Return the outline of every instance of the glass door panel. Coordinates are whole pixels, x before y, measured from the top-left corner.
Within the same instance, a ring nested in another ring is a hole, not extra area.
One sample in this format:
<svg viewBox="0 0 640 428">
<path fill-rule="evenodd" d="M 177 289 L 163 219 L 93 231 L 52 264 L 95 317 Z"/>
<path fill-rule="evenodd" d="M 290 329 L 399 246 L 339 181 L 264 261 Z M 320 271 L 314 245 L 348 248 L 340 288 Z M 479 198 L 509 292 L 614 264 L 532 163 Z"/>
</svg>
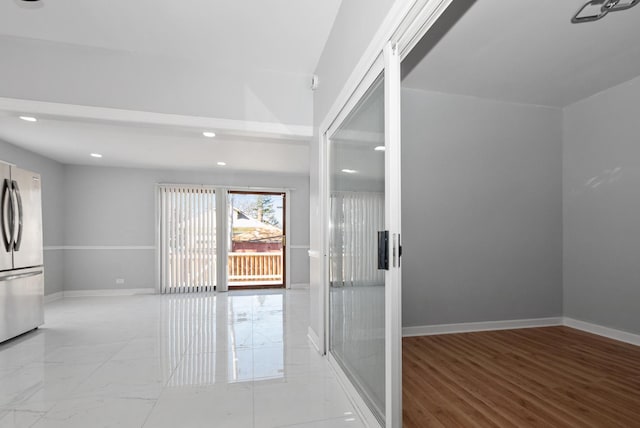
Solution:
<svg viewBox="0 0 640 428">
<path fill-rule="evenodd" d="M 284 233 L 285 229 L 285 193 L 249 192 L 229 191 L 229 206 L 230 234 L 228 246 L 228 283 L 230 288 L 283 288 L 285 284 L 285 254 L 286 238 Z"/>
<path fill-rule="evenodd" d="M 385 270 L 378 270 L 378 231 L 385 231 L 385 93 L 384 76 L 380 75 L 351 113 L 329 138 L 329 193 L 330 215 L 329 252 L 329 351 L 345 372 L 375 415 L 384 426 L 385 419 L 385 370 Z"/>
</svg>

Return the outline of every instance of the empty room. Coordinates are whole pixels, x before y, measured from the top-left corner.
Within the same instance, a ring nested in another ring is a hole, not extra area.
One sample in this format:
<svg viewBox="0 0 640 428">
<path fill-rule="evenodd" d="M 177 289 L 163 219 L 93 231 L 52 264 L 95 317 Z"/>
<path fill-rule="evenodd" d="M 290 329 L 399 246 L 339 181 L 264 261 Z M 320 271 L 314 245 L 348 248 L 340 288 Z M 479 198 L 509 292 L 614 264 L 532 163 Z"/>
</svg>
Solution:
<svg viewBox="0 0 640 428">
<path fill-rule="evenodd" d="M 464 4 L 454 2 L 403 63 L 402 100 L 403 356 L 404 426 L 636 426 L 640 417 L 640 318 L 636 307 L 640 297 L 638 262 L 640 229 L 634 222 L 638 214 L 638 126 L 635 117 L 640 111 L 640 48 L 630 40 L 637 33 L 640 11 L 620 2 L 607 10 L 590 4 L 578 14 L 581 2 L 503 2 L 490 0 Z"/>
<path fill-rule="evenodd" d="M 640 214 L 640 122 L 640 7 L 637 0 L 506 1 L 441 0 L 159 1 L 7 0 L 0 8 L 0 427 L 370 428 L 457 427 L 633 427 L 640 422 L 640 228 L 635 224 Z"/>
</svg>

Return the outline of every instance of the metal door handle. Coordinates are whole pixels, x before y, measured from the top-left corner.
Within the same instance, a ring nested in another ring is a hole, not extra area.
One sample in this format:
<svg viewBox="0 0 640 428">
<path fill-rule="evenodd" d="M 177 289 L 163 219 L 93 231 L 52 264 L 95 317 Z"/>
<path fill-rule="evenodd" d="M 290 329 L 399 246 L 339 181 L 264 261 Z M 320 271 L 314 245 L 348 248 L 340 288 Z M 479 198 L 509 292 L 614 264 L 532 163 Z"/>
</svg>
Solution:
<svg viewBox="0 0 640 428">
<path fill-rule="evenodd" d="M 36 276 L 43 274 L 43 273 L 44 272 L 42 270 L 31 272 L 16 274 L 14 274 L 0 277 L 0 281 L 8 281 Z"/>
<path fill-rule="evenodd" d="M 378 231 L 378 270 L 389 270 L 389 231 Z"/>
<path fill-rule="evenodd" d="M 17 181 L 13 180 L 12 185 L 13 183 L 13 189 L 16 196 L 17 204 L 17 212 L 18 216 L 17 217 L 18 223 L 17 236 L 14 242 L 14 251 L 19 251 L 21 246 L 23 231 L 23 207 L 20 190 Z"/>
<path fill-rule="evenodd" d="M 3 185 L 1 204 L 2 216 L 2 226 L 1 224 L 4 245 L 7 252 L 11 251 L 13 240 L 13 231 L 12 227 L 14 222 L 13 215 L 13 204 L 9 179 L 5 179 Z"/>
</svg>

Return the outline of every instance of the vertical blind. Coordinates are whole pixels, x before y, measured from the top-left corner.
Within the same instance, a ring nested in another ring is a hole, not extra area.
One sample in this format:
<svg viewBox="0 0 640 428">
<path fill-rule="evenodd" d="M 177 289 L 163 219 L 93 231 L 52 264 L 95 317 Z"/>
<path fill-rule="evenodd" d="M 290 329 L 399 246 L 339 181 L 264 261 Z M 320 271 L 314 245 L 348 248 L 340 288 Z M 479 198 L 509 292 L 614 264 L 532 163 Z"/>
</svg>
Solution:
<svg viewBox="0 0 640 428">
<path fill-rule="evenodd" d="M 344 286 L 377 285 L 384 283 L 384 273 L 377 269 L 377 232 L 384 229 L 384 194 L 371 192 L 332 192 L 331 197 L 331 215 L 332 223 L 330 245 L 331 262 L 330 267 L 330 280 L 333 286 Z"/>
<path fill-rule="evenodd" d="M 162 185 L 159 188 L 160 198 L 160 251 L 161 293 L 176 293 L 213 291 L 216 284 L 216 216 L 215 191 L 211 188 L 190 186 Z"/>
</svg>

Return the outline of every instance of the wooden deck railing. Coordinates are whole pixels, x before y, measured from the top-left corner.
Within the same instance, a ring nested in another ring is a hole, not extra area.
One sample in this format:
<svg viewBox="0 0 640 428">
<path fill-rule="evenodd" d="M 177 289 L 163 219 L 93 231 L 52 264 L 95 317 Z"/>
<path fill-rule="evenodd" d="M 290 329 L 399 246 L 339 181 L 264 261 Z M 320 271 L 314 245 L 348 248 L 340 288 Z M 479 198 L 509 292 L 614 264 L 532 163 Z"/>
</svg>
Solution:
<svg viewBox="0 0 640 428">
<path fill-rule="evenodd" d="M 262 282 L 267 283 L 282 282 L 283 278 L 283 272 L 282 253 L 252 253 L 230 252 L 228 260 L 228 279 L 230 283 L 258 283 Z"/>
</svg>

